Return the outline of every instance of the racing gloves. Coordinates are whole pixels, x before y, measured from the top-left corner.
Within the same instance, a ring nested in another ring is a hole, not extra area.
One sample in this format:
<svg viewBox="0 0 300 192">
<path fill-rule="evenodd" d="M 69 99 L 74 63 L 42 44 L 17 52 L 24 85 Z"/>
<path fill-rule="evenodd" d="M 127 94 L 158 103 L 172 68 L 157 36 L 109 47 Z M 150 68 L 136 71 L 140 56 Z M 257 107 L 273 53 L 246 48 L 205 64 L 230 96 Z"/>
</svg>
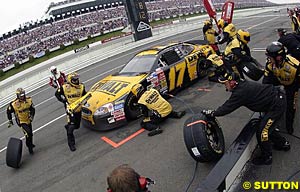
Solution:
<svg viewBox="0 0 300 192">
<path fill-rule="evenodd" d="M 215 118 L 214 113 L 216 111 L 212 110 L 202 110 L 202 114 L 206 115 L 206 117 L 211 119 Z"/>
</svg>

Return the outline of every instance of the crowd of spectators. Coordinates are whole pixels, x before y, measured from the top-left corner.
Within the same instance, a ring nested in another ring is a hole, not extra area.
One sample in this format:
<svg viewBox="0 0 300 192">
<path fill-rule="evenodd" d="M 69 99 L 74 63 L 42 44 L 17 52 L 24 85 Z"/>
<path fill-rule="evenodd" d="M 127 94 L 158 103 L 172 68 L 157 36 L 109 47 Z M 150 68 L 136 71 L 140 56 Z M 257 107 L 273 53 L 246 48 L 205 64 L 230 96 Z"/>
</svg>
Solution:
<svg viewBox="0 0 300 192">
<path fill-rule="evenodd" d="M 33 56 L 38 53 L 43 51 L 50 50 L 63 44 L 67 44 L 75 40 L 95 35 L 99 35 L 107 32 L 126 27 L 128 24 L 126 13 L 124 6 L 119 6 L 98 10 L 91 12 L 46 24 L 30 30 L 21 33 L 4 40 L 0 41 L 0 69 L 4 68 L 16 62 L 20 62 L 31 55 Z M 164 19 L 172 17 L 197 13 L 204 11 L 204 9 L 202 1 L 196 0 L 158 0 L 154 1 L 146 2 L 149 19 L 150 21 Z M 250 0 L 240 0 L 236 2 L 236 7 L 241 7 L 245 3 L 248 7 L 249 5 L 257 6 L 255 3 L 264 1 Z M 224 1 L 225 0 L 213 0 L 214 4 L 216 8 L 220 8 Z"/>
</svg>

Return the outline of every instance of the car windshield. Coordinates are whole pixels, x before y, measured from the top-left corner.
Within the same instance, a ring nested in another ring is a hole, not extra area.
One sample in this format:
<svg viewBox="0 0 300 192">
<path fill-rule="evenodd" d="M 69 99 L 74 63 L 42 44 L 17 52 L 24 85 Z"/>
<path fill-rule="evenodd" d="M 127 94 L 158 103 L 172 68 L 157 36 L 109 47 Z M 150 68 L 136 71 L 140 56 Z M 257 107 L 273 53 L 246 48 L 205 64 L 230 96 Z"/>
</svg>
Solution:
<svg viewBox="0 0 300 192">
<path fill-rule="evenodd" d="M 119 72 L 120 74 L 125 73 L 141 73 L 150 72 L 155 62 L 156 58 L 156 56 L 154 55 L 144 55 L 142 56 L 136 56 L 126 64 L 126 66 Z"/>
</svg>

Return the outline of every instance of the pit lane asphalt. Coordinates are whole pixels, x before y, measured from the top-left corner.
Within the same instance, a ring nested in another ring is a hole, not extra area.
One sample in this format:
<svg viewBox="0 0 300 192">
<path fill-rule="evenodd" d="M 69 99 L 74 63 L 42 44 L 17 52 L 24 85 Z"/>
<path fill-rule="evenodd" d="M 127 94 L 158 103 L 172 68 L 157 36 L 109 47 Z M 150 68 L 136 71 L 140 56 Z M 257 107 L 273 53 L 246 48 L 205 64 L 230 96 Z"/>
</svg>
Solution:
<svg viewBox="0 0 300 192">
<path fill-rule="evenodd" d="M 64 125 L 66 121 L 63 105 L 54 98 L 54 90 L 49 87 L 45 86 L 31 94 L 36 105 L 36 114 L 33 124 L 34 130 L 43 127 L 34 134 L 35 152 L 33 156 L 28 155 L 27 147 L 23 147 L 22 167 L 18 170 L 7 167 L 5 163 L 5 150 L 2 150 L 6 145 L 10 137 L 23 137 L 22 133 L 17 126 L 7 129 L 5 124 L 6 118 L 5 109 L 1 108 L 0 125 L 0 151 L 0 186 L 1 192 L 13 191 L 18 192 L 30 191 L 34 192 L 47 191 L 106 191 L 106 178 L 112 169 L 121 164 L 127 163 L 134 168 L 141 174 L 156 180 L 156 185 L 151 186 L 152 191 L 163 192 L 179 192 L 184 191 L 193 173 L 195 163 L 188 153 L 184 144 L 182 128 L 185 120 L 192 114 L 181 102 L 174 99 L 170 99 L 175 109 L 180 110 L 186 109 L 188 114 L 179 120 L 169 119 L 162 124 L 163 134 L 151 138 L 144 132 L 116 149 L 101 140 L 102 135 L 116 142 L 120 141 L 139 130 L 139 120 L 131 122 L 126 126 L 109 132 L 97 132 L 82 128 L 75 131 L 77 151 L 72 153 L 68 149 Z M 251 36 L 250 48 L 254 49 L 253 56 L 264 64 L 265 58 L 263 50 L 267 44 L 277 39 L 276 28 L 281 27 L 290 28 L 289 21 L 285 14 L 270 12 L 245 18 L 235 18 L 234 22 L 238 28 L 249 29 Z M 116 56 L 78 71 L 88 90 L 97 80 L 117 71 L 137 52 L 144 48 L 172 41 L 182 41 L 203 38 L 201 30 L 198 30 L 168 38 Z M 176 95 L 187 103 L 196 113 L 205 108 L 215 108 L 223 103 L 229 95 L 222 85 L 211 83 L 204 78 Z M 226 142 L 227 149 L 253 113 L 243 107 L 235 112 L 219 119 L 222 126 Z M 213 168 L 214 163 L 208 164 L 199 164 L 195 179 L 189 191 L 193 191 L 200 182 L 209 172 Z M 202 87 L 209 90 L 203 92 Z"/>
</svg>

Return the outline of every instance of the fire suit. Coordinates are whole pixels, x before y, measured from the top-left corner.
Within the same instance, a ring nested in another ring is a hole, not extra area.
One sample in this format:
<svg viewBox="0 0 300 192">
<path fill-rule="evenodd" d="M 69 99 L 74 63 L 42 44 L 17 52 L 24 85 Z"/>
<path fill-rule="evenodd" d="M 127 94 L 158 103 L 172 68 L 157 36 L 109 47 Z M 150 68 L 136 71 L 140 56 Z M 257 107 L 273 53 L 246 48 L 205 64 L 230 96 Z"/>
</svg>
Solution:
<svg viewBox="0 0 300 192">
<path fill-rule="evenodd" d="M 224 59 L 225 65 L 228 70 L 233 72 L 237 74 L 242 78 L 244 79 L 244 75 L 243 75 L 241 62 L 246 61 L 246 62 L 251 61 L 252 61 L 251 52 L 250 54 L 250 49 L 247 44 L 243 43 L 236 38 L 234 38 L 226 47 L 224 53 Z"/>
<path fill-rule="evenodd" d="M 266 156 L 267 157 L 272 156 L 272 141 L 274 145 L 279 147 L 283 146 L 286 141 L 286 139 L 280 135 L 277 131 L 274 131 L 275 128 L 282 119 L 279 118 L 283 116 L 286 106 L 285 93 L 278 88 L 271 85 L 262 84 L 255 82 L 245 81 L 239 81 L 236 87 L 232 91 L 230 98 L 221 106 L 214 111 L 213 115 L 217 117 L 219 116 L 223 116 L 232 112 L 242 106 L 244 106 L 251 110 L 255 112 L 264 112 L 265 114 L 262 118 L 260 122 L 259 126 L 256 131 L 257 140 L 262 152 L 262 156 Z"/>
<path fill-rule="evenodd" d="M 287 53 L 291 55 L 291 56 L 295 58 L 299 61 L 300 61 L 300 35 L 289 33 L 285 35 L 283 34 L 278 40 L 278 42 L 282 43 L 287 49 Z"/>
<path fill-rule="evenodd" d="M 34 146 L 33 142 L 33 138 L 32 125 L 31 123 L 34 117 L 35 113 L 35 109 L 31 97 L 26 97 L 25 101 L 17 99 L 16 99 L 9 104 L 7 108 L 7 117 L 10 122 L 12 122 L 12 113 L 14 113 L 16 122 L 19 127 L 21 127 L 26 139 L 26 145 L 28 149 L 31 154 L 33 153 L 32 150 Z"/>
<path fill-rule="evenodd" d="M 227 44 L 235 38 L 236 38 L 237 33 L 236 26 L 235 28 L 234 24 L 231 23 L 227 25 L 223 28 L 223 37 L 220 39 L 218 41 L 219 44 L 223 44 L 223 43 L 227 42 Z"/>
<path fill-rule="evenodd" d="M 298 92 L 300 80 L 300 66 L 299 61 L 294 58 L 291 56 L 287 55 L 281 68 L 277 68 L 274 66 L 272 64 L 269 60 L 267 60 L 265 72 L 264 77 L 262 82 L 265 84 L 282 85 L 283 85 L 286 93 L 287 102 L 286 117 L 286 128 L 289 133 L 293 133 L 293 123 L 295 114 L 298 95 Z"/>
<path fill-rule="evenodd" d="M 218 34 L 215 29 L 214 30 L 211 26 L 207 25 L 204 25 L 203 28 L 203 34 L 205 38 L 205 40 L 207 40 L 209 44 L 219 56 L 220 54 L 220 52 L 217 44 L 216 43 L 216 38 L 214 37 L 218 36 Z"/>
<path fill-rule="evenodd" d="M 74 102 L 86 94 L 85 86 L 82 84 L 76 85 L 72 85 L 69 83 L 65 83 L 61 88 L 57 90 L 55 94 L 58 100 L 64 103 L 70 104 Z M 67 125 L 65 125 L 66 131 L 67 129 L 67 134 L 68 144 L 71 150 L 75 148 L 75 138 L 73 133 L 74 129 L 78 129 L 80 127 L 81 117 L 81 106 L 80 106 L 72 113 L 71 114 L 67 112 Z"/>
</svg>

